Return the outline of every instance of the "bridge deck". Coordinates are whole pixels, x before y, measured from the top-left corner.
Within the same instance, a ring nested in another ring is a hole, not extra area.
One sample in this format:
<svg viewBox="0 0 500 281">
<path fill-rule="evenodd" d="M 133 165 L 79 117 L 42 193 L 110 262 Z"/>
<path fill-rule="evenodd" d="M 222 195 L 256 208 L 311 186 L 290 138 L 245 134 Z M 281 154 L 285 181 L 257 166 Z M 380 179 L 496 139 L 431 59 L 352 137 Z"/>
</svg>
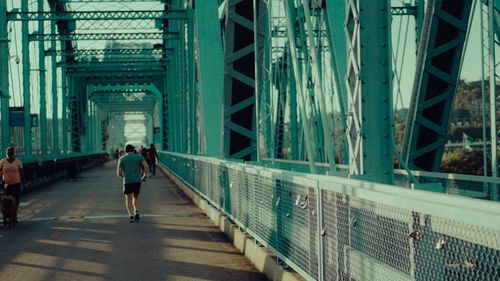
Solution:
<svg viewBox="0 0 500 281">
<path fill-rule="evenodd" d="M 143 184 L 140 210 L 144 217 L 139 223 L 129 223 L 127 217 L 119 178 L 115 176 L 115 161 L 100 168 L 85 172 L 76 180 L 62 181 L 41 188 L 22 197 L 21 202 L 20 225 L 11 231 L 0 226 L 0 280 L 47 280 L 242 280 L 265 280 L 264 276 L 257 272 L 247 259 L 233 248 L 231 243 L 183 193 L 178 190 L 172 182 L 160 173 Z"/>
</svg>

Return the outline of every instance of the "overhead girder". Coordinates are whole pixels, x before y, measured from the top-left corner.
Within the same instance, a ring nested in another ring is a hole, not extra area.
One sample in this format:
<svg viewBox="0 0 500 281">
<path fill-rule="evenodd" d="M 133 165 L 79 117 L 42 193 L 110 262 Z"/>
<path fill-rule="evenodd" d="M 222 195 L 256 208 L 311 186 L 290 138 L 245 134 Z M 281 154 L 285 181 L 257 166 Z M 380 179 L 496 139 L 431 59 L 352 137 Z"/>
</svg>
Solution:
<svg viewBox="0 0 500 281">
<path fill-rule="evenodd" d="M 422 39 L 418 53 L 416 73 L 404 136 L 403 149 L 403 154 L 409 168 L 430 171 L 439 171 L 442 156 L 447 138 L 448 128 L 457 85 L 459 78 L 459 74 L 473 0 L 433 0 L 428 2 L 424 28 L 421 34 L 426 35 Z"/>
<path fill-rule="evenodd" d="M 125 84 L 106 84 L 88 85 L 89 91 L 90 93 L 103 92 L 150 92 L 159 100 L 161 100 L 160 94 L 158 90 L 154 84 L 150 83 L 140 84 L 136 83 L 132 84 L 127 83 Z"/>
<path fill-rule="evenodd" d="M 123 104 L 118 107 L 118 106 L 111 104 L 101 103 L 100 105 L 103 110 L 107 110 L 108 112 L 119 113 L 142 112 L 140 113 L 149 112 L 154 112 L 154 108 L 145 108 L 144 105 L 132 104 Z"/>
<path fill-rule="evenodd" d="M 168 61 L 151 60 L 143 61 L 120 61 L 107 60 L 100 62 L 83 62 L 63 63 L 59 63 L 58 66 L 63 66 L 69 69 L 77 69 L 82 68 L 86 69 L 93 68 L 118 68 L 127 69 L 131 68 L 138 69 L 145 68 L 166 67 L 168 62 Z"/>
<path fill-rule="evenodd" d="M 99 105 L 101 108 L 110 112 L 128 112 L 132 110 L 134 111 L 151 113 L 154 112 L 154 103 L 148 102 L 134 102 L 130 101 L 116 100 L 112 98 L 108 100 L 107 98 L 101 97 L 96 97 L 90 100 Z"/>
<path fill-rule="evenodd" d="M 86 56 L 93 57 L 101 56 L 118 55 L 134 56 L 137 55 L 144 55 L 149 58 L 157 56 L 167 55 L 172 53 L 175 50 L 171 48 L 154 48 L 150 49 L 136 48 L 129 49 L 82 49 L 70 51 L 55 50 L 51 49 L 45 51 L 45 56 L 60 56 L 64 54 L 67 55 L 72 55 L 76 57 Z M 134 59 L 138 57 L 133 57 Z"/>
<path fill-rule="evenodd" d="M 178 40 L 179 38 L 177 32 L 143 32 L 141 33 L 104 33 L 70 34 L 38 34 L 34 33 L 29 35 L 30 41 L 71 41 L 90 40 L 94 41 L 99 40 L 148 40 L 152 39 L 165 40 Z"/>
<path fill-rule="evenodd" d="M 74 69 L 68 72 L 68 75 L 82 77 L 95 77 L 100 80 L 117 80 L 128 79 L 127 82 L 132 81 L 136 78 L 146 79 L 150 76 L 156 76 L 157 78 L 161 76 L 165 73 L 166 69 L 162 68 L 156 68 L 158 69 L 150 68 L 139 69 L 125 70 L 121 71 L 119 70 L 111 72 L 112 71 L 105 71 L 101 68 L 90 68 L 88 69 Z"/>
<path fill-rule="evenodd" d="M 32 12 L 12 11 L 7 13 L 7 21 L 44 21 L 48 20 L 57 21 L 93 20 L 91 21 L 102 20 L 157 20 L 186 20 L 186 10 L 172 10 L 135 11 L 68 11 L 53 13 L 55 12 Z"/>
<path fill-rule="evenodd" d="M 408 5 L 409 6 L 395 7 L 391 7 L 392 15 L 395 16 L 411 15 L 416 16 L 417 14 L 417 7 Z"/>
<path fill-rule="evenodd" d="M 145 2 L 158 2 L 163 3 L 167 0 L 55 0 L 62 4 L 65 3 L 110 3 L 115 2 L 126 3 Z"/>
</svg>

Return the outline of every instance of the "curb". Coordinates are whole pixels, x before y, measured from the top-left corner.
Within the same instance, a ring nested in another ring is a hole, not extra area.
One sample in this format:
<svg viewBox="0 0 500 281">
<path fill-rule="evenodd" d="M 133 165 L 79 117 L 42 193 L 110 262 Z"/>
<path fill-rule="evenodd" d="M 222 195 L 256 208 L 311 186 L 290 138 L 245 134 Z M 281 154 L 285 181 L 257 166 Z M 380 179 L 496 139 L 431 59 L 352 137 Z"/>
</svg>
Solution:
<svg viewBox="0 0 500 281">
<path fill-rule="evenodd" d="M 231 241 L 236 249 L 245 255 L 249 259 L 259 272 L 265 274 L 268 279 L 274 281 L 305 281 L 297 272 L 285 269 L 277 263 L 277 258 L 273 253 L 264 247 L 258 246 L 254 238 L 240 230 L 238 226 L 232 222 L 229 218 L 214 207 L 197 193 L 184 183 L 168 170 L 161 165 L 158 165 L 168 178 L 174 182 L 178 188 L 182 190 L 192 201 L 195 205 L 199 207 L 209 218 Z"/>
</svg>

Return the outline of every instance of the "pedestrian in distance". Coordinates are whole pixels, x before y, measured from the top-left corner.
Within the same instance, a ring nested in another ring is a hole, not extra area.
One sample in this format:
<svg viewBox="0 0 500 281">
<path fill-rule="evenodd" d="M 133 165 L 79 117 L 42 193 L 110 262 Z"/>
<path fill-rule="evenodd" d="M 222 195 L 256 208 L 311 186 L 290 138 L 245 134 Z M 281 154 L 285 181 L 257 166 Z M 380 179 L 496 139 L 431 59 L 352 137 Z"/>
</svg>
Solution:
<svg viewBox="0 0 500 281">
<path fill-rule="evenodd" d="M 158 157 L 157 151 L 154 144 L 152 142 L 148 151 L 148 162 L 150 174 L 150 176 L 155 176 L 156 166 L 156 164 Z"/>
<path fill-rule="evenodd" d="M 136 148 L 130 144 L 125 146 L 125 155 L 118 160 L 117 170 L 117 174 L 123 181 L 123 192 L 125 196 L 125 203 L 129 218 L 129 222 L 140 221 L 139 208 L 139 195 L 141 187 L 141 182 L 146 180 L 148 173 L 148 166 L 143 156 L 134 152 Z"/>
<path fill-rule="evenodd" d="M 149 163 L 149 160 L 148 149 L 145 149 L 147 148 L 141 146 L 140 154 L 143 156 L 146 161 L 146 163 Z M 151 169 L 148 170 L 151 171 Z"/>
<path fill-rule="evenodd" d="M 18 208 L 19 207 L 20 197 L 21 185 L 24 180 L 23 166 L 21 161 L 15 157 L 15 149 L 12 145 L 6 149 L 6 158 L 0 160 L 0 176 L 2 177 L 3 187 L 5 190 L 5 196 L 12 196 L 15 198 L 17 206 L 15 207 Z"/>
</svg>

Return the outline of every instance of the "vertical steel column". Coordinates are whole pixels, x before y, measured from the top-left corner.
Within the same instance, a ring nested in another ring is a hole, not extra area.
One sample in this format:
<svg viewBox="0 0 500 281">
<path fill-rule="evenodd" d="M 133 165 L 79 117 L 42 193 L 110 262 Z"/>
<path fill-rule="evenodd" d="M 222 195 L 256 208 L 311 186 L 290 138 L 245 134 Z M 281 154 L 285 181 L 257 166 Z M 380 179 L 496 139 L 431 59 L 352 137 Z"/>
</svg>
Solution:
<svg viewBox="0 0 500 281">
<path fill-rule="evenodd" d="M 489 86 L 490 108 L 490 135 L 491 139 L 490 141 L 491 159 L 492 177 L 494 178 L 498 177 L 498 152 L 497 148 L 498 144 L 497 139 L 498 139 L 497 118 L 497 98 L 496 89 L 497 85 L 496 80 L 497 80 L 496 71 L 496 56 L 495 27 L 494 18 L 496 13 L 494 1 L 490 0 L 488 3 L 488 35 L 489 57 Z M 491 192 L 491 196 L 492 200 L 497 201 L 499 200 L 499 196 L 498 185 L 493 185 Z"/>
<path fill-rule="evenodd" d="M 91 153 L 95 153 L 100 150 L 99 142 L 103 139 L 102 132 L 102 123 L 100 119 L 99 112 L 99 107 L 97 103 L 93 102 L 92 104 L 93 110 L 92 114 L 93 120 L 93 128 L 90 129 L 92 129 L 94 133 L 93 134 L 94 138 L 93 139 Z"/>
<path fill-rule="evenodd" d="M 349 51 L 349 56 L 347 77 L 348 105 L 347 130 L 349 150 L 349 171 L 351 175 L 362 175 L 367 180 L 389 184 L 393 184 L 393 167 L 390 123 L 392 111 L 392 89 L 390 25 L 390 0 L 348 0 L 347 6 L 346 32 Z"/>
<path fill-rule="evenodd" d="M 53 149 L 52 153 L 57 156 L 60 152 L 59 145 L 59 124 L 58 119 L 58 96 L 57 61 L 57 56 L 53 55 L 51 58 L 51 65 L 52 97 L 52 115 L 53 145 Z M 56 34 L 57 30 L 56 29 L 56 21 L 50 21 L 51 27 L 50 25 L 51 34 Z M 51 40 L 51 48 L 54 52 L 57 48 L 56 40 Z M 51 12 L 55 13 L 56 9 L 55 4 L 51 4 Z"/>
<path fill-rule="evenodd" d="M 298 143 L 299 135 L 299 131 L 297 127 L 298 122 L 297 109 L 297 92 L 295 78 L 294 70 L 287 68 L 288 74 L 288 97 L 290 109 L 290 130 L 291 154 L 291 160 L 303 160 L 299 158 L 299 147 Z M 292 57 L 290 55 L 290 47 L 287 43 L 287 65 L 293 65 L 292 61 Z"/>
<path fill-rule="evenodd" d="M 416 0 L 415 6 L 416 4 L 415 30 L 416 46 L 416 50 L 418 51 L 421 38 L 422 38 L 422 33 L 424 21 L 425 13 L 425 1 L 423 0 Z"/>
<path fill-rule="evenodd" d="M 47 154 L 47 114 L 46 91 L 46 75 L 45 52 L 45 40 L 38 41 L 39 47 L 39 70 L 40 110 L 40 140 L 41 146 L 40 146 L 42 158 Z M 38 31 L 41 35 L 45 33 L 44 21 L 39 19 L 38 24 Z M 37 4 L 38 12 L 43 13 L 44 11 L 44 0 L 38 0 Z"/>
<path fill-rule="evenodd" d="M 266 2 L 259 0 L 253 0 L 254 41 L 255 63 L 255 111 L 256 115 L 255 130 L 257 132 L 256 139 L 256 160 L 259 161 L 262 156 L 267 157 L 275 157 L 275 148 L 272 129 L 271 129 L 272 117 L 270 95 L 270 88 L 269 69 L 270 65 L 269 50 L 269 31 L 268 8 Z"/>
<path fill-rule="evenodd" d="M 198 143 L 197 120 L 197 95 L 195 85 L 195 74 L 194 51 L 194 12 L 192 7 L 187 7 L 187 73 L 187 77 L 188 105 L 188 122 L 189 138 L 190 140 L 188 149 L 188 153 L 193 154 L 197 154 L 198 150 Z"/>
<path fill-rule="evenodd" d="M 184 21 L 180 22 L 178 21 L 177 25 L 180 33 L 180 39 L 178 43 L 178 48 L 179 54 L 178 58 L 179 60 L 178 64 L 179 68 L 176 75 L 180 84 L 178 88 L 179 93 L 178 93 L 180 101 L 179 103 L 180 109 L 179 115 L 181 118 L 181 138 L 180 140 L 181 150 L 180 150 L 183 154 L 188 152 L 189 137 L 188 139 L 188 129 L 187 122 L 189 110 L 188 111 L 187 88 L 187 80 L 186 49 L 186 34 L 184 25 Z"/>
<path fill-rule="evenodd" d="M 83 147 L 82 151 L 85 152 L 90 152 L 90 149 L 89 144 L 91 143 L 92 135 L 92 131 L 88 129 L 91 128 L 92 119 L 91 115 L 92 111 L 92 99 L 89 99 L 88 87 L 86 90 L 87 94 L 86 95 L 88 102 L 87 101 L 85 120 L 85 127 L 87 128 L 85 136 L 85 144 Z"/>
<path fill-rule="evenodd" d="M 21 24 L 22 48 L 22 73 L 23 81 L 22 86 L 24 114 L 24 156 L 28 158 L 32 158 L 32 142 L 31 119 L 31 104 L 30 97 L 31 99 L 30 86 L 30 71 L 29 36 L 28 1 L 21 1 L 21 11 L 23 12 L 22 16 L 21 16 L 23 20 Z"/>
<path fill-rule="evenodd" d="M 86 148 L 85 150 L 81 149 L 82 152 L 91 152 L 93 149 L 92 145 L 94 141 L 94 130 L 95 124 L 93 114 L 93 104 L 95 104 L 91 101 L 87 101 L 86 116 L 86 120 L 85 124 L 86 128 L 86 136 L 84 145 L 80 146 Z"/>
<path fill-rule="evenodd" d="M 224 59 L 222 49 L 222 40 L 218 15 L 218 6 L 216 0 L 196 0 L 195 5 L 195 23 L 197 43 L 197 58 L 199 87 L 201 103 L 202 123 L 202 137 L 201 141 L 202 149 L 202 153 L 208 156 L 222 158 L 222 127 L 223 123 L 222 114 L 223 95 Z"/>
<path fill-rule="evenodd" d="M 347 62 L 347 56 L 345 32 L 344 28 L 346 4 L 346 0 L 326 0 L 325 16 L 330 54 L 330 61 L 332 68 L 333 76 L 335 83 L 335 88 L 337 100 L 340 110 L 340 115 L 342 130 L 344 132 L 346 123 L 347 94 L 346 85 L 343 78 L 346 76 Z M 348 163 L 349 159 L 348 152 L 348 145 L 345 136 L 343 136 L 341 141 L 343 145 L 343 159 L 342 163 Z"/>
<path fill-rule="evenodd" d="M 171 151 L 170 143 L 171 134 L 174 132 L 168 131 L 172 129 L 169 125 L 169 114 L 170 110 L 168 102 L 168 97 L 169 95 L 167 83 L 163 83 L 163 88 L 161 94 L 161 98 L 158 99 L 160 116 L 160 142 L 162 150 L 167 150 Z M 167 76 L 165 73 L 164 79 L 167 80 Z M 169 62 L 167 66 L 167 72 L 170 64 Z"/>
<path fill-rule="evenodd" d="M 68 154 L 68 126 L 67 122 L 68 118 L 67 119 L 68 107 L 68 87 L 65 63 L 67 61 L 65 52 L 66 50 L 66 46 L 63 41 L 61 43 L 62 57 L 61 61 L 63 62 L 61 68 L 61 87 L 62 109 L 62 117 L 61 121 L 62 125 L 62 154 Z"/>
<path fill-rule="evenodd" d="M 323 136 L 325 144 L 326 156 L 327 154 L 330 171 L 336 171 L 336 164 L 334 154 L 334 146 L 332 140 L 334 136 L 330 134 L 328 118 L 326 110 L 326 100 L 323 88 L 323 79 L 322 81 L 320 62 L 318 56 L 318 50 L 314 38 L 313 30 L 315 30 L 311 22 L 310 6 L 307 1 L 303 1 L 303 8 L 305 23 L 307 27 L 307 39 L 310 50 L 310 64 L 315 95 L 318 99 L 320 115 L 322 120 Z M 317 36 L 321 36 L 319 33 Z"/>
<path fill-rule="evenodd" d="M 1 153 L 10 145 L 10 131 L 9 100 L 9 85 L 8 81 L 9 73 L 8 65 L 10 57 L 9 58 L 7 20 L 7 7 L 6 0 L 0 0 L 0 70 L 0 102 L 1 124 L 2 122 L 1 131 L 1 138 L 2 142 Z"/>
<path fill-rule="evenodd" d="M 316 173 L 315 160 L 315 151 L 312 142 L 310 138 L 311 136 L 310 129 L 308 123 L 308 118 L 306 110 L 306 103 L 304 97 L 301 75 L 301 71 L 300 69 L 295 36 L 295 16 L 292 16 L 292 12 L 291 9 L 295 9 L 293 1 L 287 0 L 285 2 L 285 6 L 287 22 L 287 30 L 289 41 L 290 55 L 292 63 L 293 69 L 293 75 L 289 75 L 295 79 L 296 87 L 296 92 L 290 95 L 296 94 L 298 98 L 297 102 L 301 118 L 302 126 L 310 171 L 312 173 Z"/>
</svg>

